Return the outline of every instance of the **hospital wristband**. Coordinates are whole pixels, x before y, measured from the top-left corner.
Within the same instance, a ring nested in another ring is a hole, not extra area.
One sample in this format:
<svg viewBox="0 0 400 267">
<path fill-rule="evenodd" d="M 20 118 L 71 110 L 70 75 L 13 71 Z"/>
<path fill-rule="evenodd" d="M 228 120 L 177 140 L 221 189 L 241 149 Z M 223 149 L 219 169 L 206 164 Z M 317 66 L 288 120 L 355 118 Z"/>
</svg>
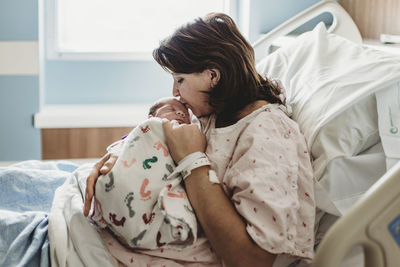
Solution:
<svg viewBox="0 0 400 267">
<path fill-rule="evenodd" d="M 188 155 L 184 158 L 178 163 L 178 167 L 182 168 L 181 174 L 183 179 L 186 179 L 191 173 L 191 171 L 195 169 L 203 166 L 207 166 L 211 165 L 205 153 L 199 152 L 195 152 Z"/>
</svg>

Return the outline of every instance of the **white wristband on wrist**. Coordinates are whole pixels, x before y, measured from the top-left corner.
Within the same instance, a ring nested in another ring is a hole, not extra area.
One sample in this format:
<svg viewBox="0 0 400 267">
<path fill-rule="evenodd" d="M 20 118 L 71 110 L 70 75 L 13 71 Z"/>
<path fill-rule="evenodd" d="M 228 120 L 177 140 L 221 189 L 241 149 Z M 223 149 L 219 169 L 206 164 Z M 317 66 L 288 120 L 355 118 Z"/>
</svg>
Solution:
<svg viewBox="0 0 400 267">
<path fill-rule="evenodd" d="M 207 166 L 211 165 L 205 153 L 199 152 L 195 152 L 188 155 L 180 161 L 179 162 L 177 168 L 181 170 L 181 174 L 183 179 L 186 179 L 191 173 L 191 171 L 202 166 Z"/>
<path fill-rule="evenodd" d="M 190 154 L 183 159 L 179 162 L 177 168 L 181 169 L 181 174 L 183 178 L 183 180 L 187 178 L 191 173 L 191 171 L 199 167 L 204 166 L 211 165 L 205 153 L 199 152 L 195 152 L 191 154 Z M 220 183 L 216 174 L 211 168 L 208 173 L 209 175 L 209 181 L 212 183 L 218 184 Z"/>
</svg>

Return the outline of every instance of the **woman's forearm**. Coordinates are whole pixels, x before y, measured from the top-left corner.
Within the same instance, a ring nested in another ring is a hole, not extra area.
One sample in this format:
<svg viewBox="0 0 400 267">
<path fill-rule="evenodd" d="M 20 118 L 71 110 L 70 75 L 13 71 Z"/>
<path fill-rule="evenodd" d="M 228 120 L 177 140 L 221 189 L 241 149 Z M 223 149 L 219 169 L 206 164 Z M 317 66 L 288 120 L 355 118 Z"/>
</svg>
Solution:
<svg viewBox="0 0 400 267">
<path fill-rule="evenodd" d="M 209 181 L 208 175 L 209 167 L 205 166 L 193 170 L 192 173 L 185 181 L 186 188 L 189 199 L 196 213 L 198 219 L 207 237 L 218 254 L 228 266 L 272 266 L 275 258 L 275 255 L 269 253 L 262 249 L 252 241 L 246 230 L 246 225 L 236 211 L 219 184 L 214 184 Z"/>
</svg>

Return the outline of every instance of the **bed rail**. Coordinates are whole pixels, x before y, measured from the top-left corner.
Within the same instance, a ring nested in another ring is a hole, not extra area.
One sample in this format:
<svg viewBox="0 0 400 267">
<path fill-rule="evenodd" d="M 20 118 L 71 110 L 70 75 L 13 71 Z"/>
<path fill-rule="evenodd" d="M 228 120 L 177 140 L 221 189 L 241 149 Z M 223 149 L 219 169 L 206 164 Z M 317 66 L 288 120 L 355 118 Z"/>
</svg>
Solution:
<svg viewBox="0 0 400 267">
<path fill-rule="evenodd" d="M 312 267 L 334 267 L 339 266 L 340 262 L 351 248 L 360 245 L 364 251 L 365 267 L 392 267 L 399 266 L 400 260 L 400 162 L 394 166 L 368 190 L 362 198 L 342 217 L 329 229 L 318 248 L 313 262 Z"/>
<path fill-rule="evenodd" d="M 269 48 L 271 47 L 273 40 L 281 36 L 285 36 L 300 26 L 314 18 L 326 12 L 331 13 L 333 17 L 333 24 L 329 27 L 328 32 L 334 33 L 344 37 L 357 43 L 362 43 L 362 37 L 356 25 L 350 16 L 336 1 L 330 0 L 326 0 L 318 3 L 298 14 L 277 27 L 257 40 L 253 45 L 255 53 L 256 62 L 260 61 L 265 56 L 269 54 Z"/>
</svg>

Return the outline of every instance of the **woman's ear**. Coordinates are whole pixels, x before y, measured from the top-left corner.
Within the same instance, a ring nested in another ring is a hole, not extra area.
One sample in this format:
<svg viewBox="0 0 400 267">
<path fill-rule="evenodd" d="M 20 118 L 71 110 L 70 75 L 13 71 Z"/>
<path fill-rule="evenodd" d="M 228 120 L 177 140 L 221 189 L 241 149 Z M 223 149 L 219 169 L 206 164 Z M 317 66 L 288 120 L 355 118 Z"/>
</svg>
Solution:
<svg viewBox="0 0 400 267">
<path fill-rule="evenodd" d="M 210 69 L 209 72 L 210 70 L 211 78 L 211 83 L 212 87 L 216 86 L 218 83 L 220 79 L 220 71 L 217 69 Z"/>
</svg>

